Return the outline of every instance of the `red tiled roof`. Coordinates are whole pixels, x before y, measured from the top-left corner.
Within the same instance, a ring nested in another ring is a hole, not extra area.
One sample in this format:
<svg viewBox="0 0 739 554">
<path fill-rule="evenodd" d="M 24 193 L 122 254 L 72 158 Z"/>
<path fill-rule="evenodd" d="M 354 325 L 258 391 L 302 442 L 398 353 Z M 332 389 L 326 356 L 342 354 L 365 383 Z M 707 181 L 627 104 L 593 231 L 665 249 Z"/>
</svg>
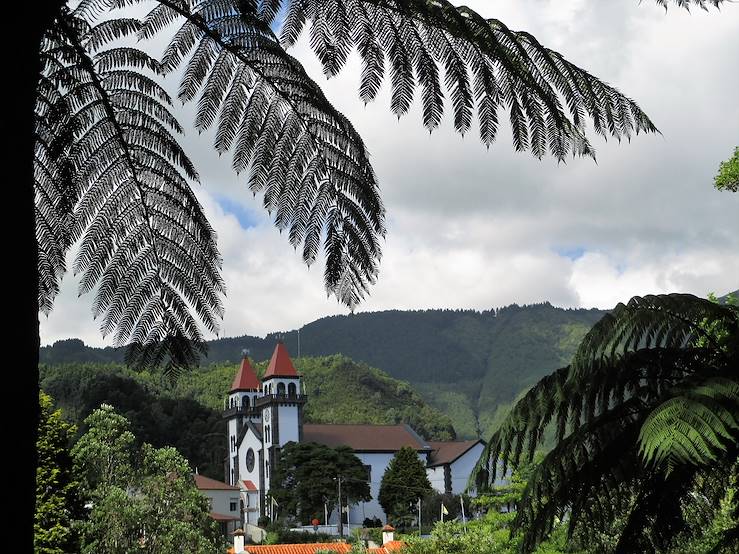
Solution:
<svg viewBox="0 0 739 554">
<path fill-rule="evenodd" d="M 304 424 L 303 429 L 303 442 L 314 442 L 332 447 L 344 445 L 351 447 L 354 451 L 369 451 L 392 452 L 398 451 L 404 446 L 409 446 L 417 450 L 427 450 L 427 444 L 406 425 L 328 424 Z"/>
<path fill-rule="evenodd" d="M 215 520 L 218 521 L 237 521 L 240 519 L 239 516 L 230 515 L 222 514 L 214 512 L 210 512 L 210 517 Z"/>
<path fill-rule="evenodd" d="M 260 388 L 261 384 L 252 367 L 247 356 L 244 356 L 232 384 L 230 392 L 246 390 L 257 390 Z"/>
<path fill-rule="evenodd" d="M 388 554 L 391 552 L 397 552 L 402 550 L 405 545 L 405 543 L 401 541 L 390 541 L 381 547 L 368 549 L 368 554 Z"/>
<path fill-rule="evenodd" d="M 344 554 L 348 553 L 351 549 L 351 545 L 347 543 L 309 543 L 307 544 L 288 544 L 266 545 L 245 545 L 246 552 L 252 554 L 314 554 L 318 550 L 329 550 L 337 553 Z"/>
<path fill-rule="evenodd" d="M 232 486 L 220 481 L 203 476 L 204 475 L 195 474 L 194 476 L 196 487 L 200 490 L 231 490 L 238 491 L 240 488 Z"/>
<path fill-rule="evenodd" d="M 351 551 L 351 545 L 347 543 L 309 543 L 305 544 L 289 544 L 267 545 L 245 545 L 246 552 L 250 554 L 314 554 L 318 550 L 329 550 L 341 554 L 345 554 Z M 373 554 L 387 554 L 400 551 L 406 544 L 401 541 L 391 541 L 381 547 L 368 549 L 368 553 Z"/>
<path fill-rule="evenodd" d="M 455 441 L 446 441 L 442 442 L 436 441 L 429 441 L 428 444 L 433 450 L 430 457 L 430 465 L 440 465 L 452 463 L 481 441 L 479 440 Z"/>
<path fill-rule="evenodd" d="M 293 365 L 284 343 L 278 342 L 271 358 L 267 369 L 263 378 L 266 379 L 270 377 L 297 377 L 298 375 Z"/>
<path fill-rule="evenodd" d="M 242 484 L 243 483 L 245 488 L 249 491 L 254 491 L 258 490 L 255 484 L 250 480 L 242 480 Z"/>
</svg>

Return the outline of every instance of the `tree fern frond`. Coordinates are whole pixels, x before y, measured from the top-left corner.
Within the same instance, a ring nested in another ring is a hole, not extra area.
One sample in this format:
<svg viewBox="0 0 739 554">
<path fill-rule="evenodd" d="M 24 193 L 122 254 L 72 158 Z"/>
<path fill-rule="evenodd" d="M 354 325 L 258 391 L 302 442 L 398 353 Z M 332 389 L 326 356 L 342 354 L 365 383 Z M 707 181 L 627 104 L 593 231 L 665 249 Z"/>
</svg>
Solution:
<svg viewBox="0 0 739 554">
<path fill-rule="evenodd" d="M 141 25 L 128 20 L 118 25 L 88 26 L 78 12 L 68 14 L 57 26 L 62 32 L 47 43 L 51 57 L 59 50 L 65 57 L 48 69 L 49 79 L 58 73 L 67 75 L 66 83 L 56 89 L 70 110 L 65 124 L 75 131 L 63 153 L 78 178 L 78 196 L 75 200 L 71 236 L 82 238 L 73 269 L 82 274 L 80 293 L 95 291 L 93 311 L 100 318 L 103 335 L 113 334 L 116 345 L 131 344 L 126 360 L 135 365 L 161 365 L 171 372 L 196 363 L 204 348 L 200 323 L 215 333 L 223 311 L 221 297 L 224 291 L 215 236 L 186 178 L 197 179 L 197 173 L 172 134 L 182 130 L 168 109 L 169 96 L 151 76 L 161 72 L 160 64 L 142 51 L 129 47 L 100 48 L 111 40 L 141 29 Z M 79 9 L 96 10 L 105 2 L 82 4 Z"/>
<path fill-rule="evenodd" d="M 570 532 L 588 536 L 588 531 L 607 532 L 618 513 L 627 518 L 621 537 L 623 552 L 641 548 L 651 540 L 665 546 L 684 523 L 674 507 L 690 500 L 687 495 L 694 476 L 735 463 L 739 441 L 739 325 L 739 313 L 734 307 L 715 304 L 687 294 L 635 297 L 602 318 L 584 338 L 571 365 L 558 370 L 538 382 L 519 400 L 488 443 L 475 471 L 491 482 L 499 469 L 531 460 L 549 425 L 556 426 L 557 444 L 536 468 L 517 510 L 516 526 L 523 532 L 524 551 L 531 551 L 551 531 L 554 518 L 570 513 Z"/>
<path fill-rule="evenodd" d="M 626 305 L 618 304 L 611 313 L 603 317 L 584 338 L 575 355 L 573 365 L 575 372 L 589 365 L 593 359 L 639 348 L 673 347 L 678 349 L 700 339 L 716 343 L 702 323 L 706 318 L 719 323 L 735 337 L 739 332 L 739 316 L 735 310 L 688 294 L 670 294 L 656 296 L 634 297 Z"/>
<path fill-rule="evenodd" d="M 668 473 L 678 466 L 687 464 L 706 465 L 716 460 L 720 452 L 726 452 L 728 445 L 739 443 L 739 377 L 734 374 L 725 377 L 712 376 L 686 391 L 682 385 L 675 390 L 676 395 L 666 400 L 652 411 L 642 426 L 639 437 L 640 454 L 646 463 L 666 467 Z"/>
<path fill-rule="evenodd" d="M 477 108 L 481 139 L 488 147 L 496 138 L 499 110 L 507 106 L 516 150 L 530 150 L 537 158 L 549 153 L 561 160 L 569 154 L 594 156 L 594 151 L 585 134 L 586 115 L 599 135 L 630 139 L 633 134 L 658 131 L 635 103 L 610 86 L 568 61 L 559 53 L 543 47 L 530 33 L 511 31 L 499 20 L 483 18 L 467 7 L 455 7 L 446 0 L 342 0 L 341 10 L 328 8 L 324 0 L 304 0 L 290 3 L 281 34 L 285 46 L 293 46 L 306 22 L 310 22 L 311 44 L 329 77 L 339 72 L 346 58 L 345 53 L 356 47 L 364 63 L 359 96 L 366 101 L 373 99 L 385 75 L 385 65 L 379 62 L 383 56 L 387 59 L 392 91 L 391 110 L 399 116 L 407 112 L 417 87 L 422 88 L 424 124 L 431 130 L 437 126 L 442 113 L 440 76 L 430 66 L 438 64 L 445 68 L 445 87 L 450 97 L 456 130 L 463 134 L 470 128 L 473 108 Z M 470 83 L 470 73 L 475 81 L 475 87 Z"/>
<path fill-rule="evenodd" d="M 696 6 L 704 10 L 708 10 L 709 5 L 712 5 L 718 9 L 726 0 L 655 0 L 657 4 L 667 10 L 670 4 L 674 4 L 678 7 L 688 10 L 693 6 Z"/>
<path fill-rule="evenodd" d="M 291 243 L 296 247 L 303 245 L 303 259 L 309 265 L 315 262 L 321 243 L 326 254 L 325 286 L 342 302 L 352 308 L 360 302 L 375 279 L 380 255 L 379 237 L 384 236 L 384 212 L 375 177 L 363 142 L 349 121 L 333 107 L 295 59 L 286 54 L 259 14 L 267 14 L 276 4 L 262 4 L 255 10 L 229 0 L 201 0 L 188 7 L 170 0 L 162 0 L 161 5 L 148 15 L 138 35 L 146 37 L 177 14 L 183 22 L 164 52 L 162 67 L 167 72 L 186 62 L 179 93 L 181 101 L 197 100 L 196 127 L 201 131 L 216 125 L 216 149 L 220 152 L 233 151 L 233 167 L 237 172 L 248 171 L 250 190 L 264 193 L 264 207 L 275 215 L 275 223 L 280 230 L 286 229 Z"/>
</svg>

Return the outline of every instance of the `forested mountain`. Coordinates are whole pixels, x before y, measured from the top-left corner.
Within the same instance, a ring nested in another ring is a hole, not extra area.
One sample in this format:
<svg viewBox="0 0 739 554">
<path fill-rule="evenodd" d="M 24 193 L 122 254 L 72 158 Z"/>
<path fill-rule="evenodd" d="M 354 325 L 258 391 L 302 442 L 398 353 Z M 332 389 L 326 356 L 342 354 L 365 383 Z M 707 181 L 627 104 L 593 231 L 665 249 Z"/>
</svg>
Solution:
<svg viewBox="0 0 739 554">
<path fill-rule="evenodd" d="M 141 440 L 157 446 L 172 445 L 182 452 L 201 473 L 219 479 L 223 478 L 223 458 L 225 454 L 225 423 L 220 419 L 225 399 L 237 369 L 237 363 L 222 363 L 200 368 L 183 376 L 174 383 L 159 374 L 146 372 L 136 373 L 119 364 L 78 363 L 41 366 L 41 388 L 51 396 L 67 418 L 78 423 L 102 403 L 110 404 L 131 421 L 134 433 Z M 405 382 L 399 381 L 378 370 L 338 355 L 324 357 L 297 357 L 292 361 L 301 374 L 309 399 L 304 415 L 307 423 L 369 423 L 382 424 L 407 423 L 428 440 L 452 440 L 455 436 L 450 419 L 430 406 Z M 266 361 L 256 365 L 255 369 L 260 376 L 266 369 Z"/>
<path fill-rule="evenodd" d="M 302 327 L 299 332 L 295 330 L 282 333 L 292 355 L 317 356 L 340 354 L 383 370 L 393 377 L 407 381 L 429 402 L 450 417 L 459 437 L 488 436 L 506 408 L 518 395 L 544 375 L 567 363 L 580 339 L 605 312 L 600 310 L 564 309 L 544 303 L 526 306 L 513 305 L 490 311 L 456 310 L 385 311 L 322 318 Z M 110 348 L 102 349 L 86 347 L 81 341 L 72 339 L 41 348 L 40 362 L 50 364 L 76 362 L 123 362 L 123 350 Z M 268 360 L 277 338 L 274 333 L 263 338 L 248 336 L 221 339 L 209 342 L 208 362 L 213 363 L 238 362 L 242 349 L 248 348 L 254 360 Z"/>
</svg>

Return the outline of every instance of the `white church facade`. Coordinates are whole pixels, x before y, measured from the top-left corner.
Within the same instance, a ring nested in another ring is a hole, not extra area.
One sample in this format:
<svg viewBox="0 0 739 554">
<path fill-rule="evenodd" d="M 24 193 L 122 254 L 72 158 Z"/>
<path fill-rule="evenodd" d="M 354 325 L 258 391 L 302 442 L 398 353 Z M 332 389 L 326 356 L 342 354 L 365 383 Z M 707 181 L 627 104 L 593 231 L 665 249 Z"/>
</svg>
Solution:
<svg viewBox="0 0 739 554">
<path fill-rule="evenodd" d="M 303 424 L 303 410 L 308 399 L 304 392 L 300 375 L 296 372 L 285 346 L 278 342 L 262 380 L 258 379 L 247 357 L 243 358 L 230 390 L 224 415 L 227 425 L 228 454 L 225 465 L 225 482 L 239 489 L 243 525 L 256 525 L 260 516 L 269 514 L 269 494 L 270 476 L 274 470 L 282 447 L 289 442 L 313 442 L 332 447 L 344 445 L 351 447 L 367 469 L 372 500 L 352 505 L 348 518 L 350 525 L 361 525 L 365 518 L 377 518 L 386 523 L 386 517 L 377 499 L 382 476 L 396 452 L 406 445 L 414 448 L 426 468 L 431 485 L 438 491 L 458 494 L 464 491 L 472 471 L 484 448 L 484 443 L 480 440 L 436 442 L 426 441 L 407 425 Z M 333 523 L 339 517 L 335 512 L 327 523 Z"/>
</svg>

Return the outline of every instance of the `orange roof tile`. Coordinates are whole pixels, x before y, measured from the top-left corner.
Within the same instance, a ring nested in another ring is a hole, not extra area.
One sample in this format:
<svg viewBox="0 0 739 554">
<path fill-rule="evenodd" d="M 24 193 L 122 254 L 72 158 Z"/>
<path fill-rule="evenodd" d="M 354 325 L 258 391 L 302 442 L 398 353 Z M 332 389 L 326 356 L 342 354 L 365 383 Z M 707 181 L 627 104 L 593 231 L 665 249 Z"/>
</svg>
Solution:
<svg viewBox="0 0 739 554">
<path fill-rule="evenodd" d="M 284 343 L 278 342 L 271 358 L 267 369 L 263 377 L 265 380 L 271 377 L 297 377 L 298 375 L 293 365 Z"/>
<path fill-rule="evenodd" d="M 267 545 L 245 545 L 246 552 L 250 554 L 314 554 L 318 550 L 329 550 L 341 554 L 345 554 L 351 551 L 351 545 L 346 543 L 309 543 L 305 544 L 289 544 Z M 393 552 L 399 552 L 406 544 L 401 541 L 391 541 L 381 547 L 368 549 L 369 554 L 389 554 Z"/>
<path fill-rule="evenodd" d="M 245 488 L 249 491 L 254 491 L 258 490 L 255 484 L 250 480 L 242 480 L 242 484 L 243 483 Z"/>
<path fill-rule="evenodd" d="M 266 545 L 245 545 L 246 552 L 250 554 L 314 554 L 318 550 L 328 550 L 333 551 L 339 554 L 347 554 L 351 549 L 351 545 L 344 543 L 310 543 L 306 544 L 288 544 Z"/>
<path fill-rule="evenodd" d="M 209 478 L 199 474 L 195 474 L 194 476 L 196 487 L 200 490 L 233 490 L 238 491 L 239 487 L 235 487 L 214 479 Z"/>
<path fill-rule="evenodd" d="M 339 424 L 338 424 L 304 424 L 303 429 L 303 442 L 314 442 L 332 447 L 344 445 L 351 447 L 354 451 L 367 451 L 394 452 L 399 450 L 404 446 L 408 446 L 417 450 L 425 450 L 431 448 L 406 424 L 394 425 Z"/>
<path fill-rule="evenodd" d="M 261 384 L 252 367 L 247 356 L 244 356 L 232 384 L 230 392 L 249 390 L 257 390 L 260 388 Z"/>
</svg>

